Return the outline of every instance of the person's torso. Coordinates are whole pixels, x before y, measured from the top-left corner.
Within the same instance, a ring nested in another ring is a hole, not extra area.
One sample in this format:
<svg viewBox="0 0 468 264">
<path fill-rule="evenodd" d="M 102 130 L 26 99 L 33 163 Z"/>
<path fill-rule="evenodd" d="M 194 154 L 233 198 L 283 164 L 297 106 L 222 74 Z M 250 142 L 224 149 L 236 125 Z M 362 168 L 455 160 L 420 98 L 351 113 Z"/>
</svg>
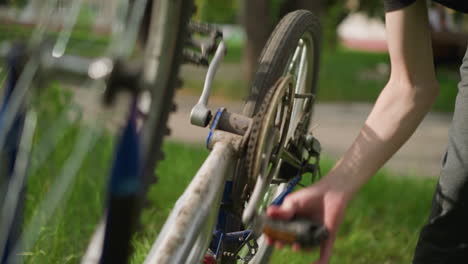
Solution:
<svg viewBox="0 0 468 264">
<path fill-rule="evenodd" d="M 468 0 L 432 0 L 445 6 L 460 12 L 468 13 Z"/>
<path fill-rule="evenodd" d="M 433 1 L 441 4 L 447 7 L 455 10 L 461 12 L 468 13 L 468 0 L 431 0 Z M 393 11 L 403 8 L 415 2 L 417 0 L 384 0 L 384 4 L 386 12 Z"/>
</svg>

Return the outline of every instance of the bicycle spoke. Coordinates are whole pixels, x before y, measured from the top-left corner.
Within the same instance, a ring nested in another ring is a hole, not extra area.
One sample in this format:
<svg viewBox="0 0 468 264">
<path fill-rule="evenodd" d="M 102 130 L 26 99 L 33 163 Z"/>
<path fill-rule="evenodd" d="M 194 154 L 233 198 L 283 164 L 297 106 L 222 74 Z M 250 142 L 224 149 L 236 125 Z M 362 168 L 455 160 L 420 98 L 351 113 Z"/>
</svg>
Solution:
<svg viewBox="0 0 468 264">
<path fill-rule="evenodd" d="M 129 22 L 124 34 L 121 34 L 120 39 L 116 42 L 115 50 L 111 49 L 113 55 L 117 57 L 129 57 L 133 51 L 135 45 L 137 40 L 140 25 L 143 19 L 145 9 L 147 5 L 147 0 L 135 0 L 133 7 L 130 14 Z"/>
<path fill-rule="evenodd" d="M 38 64 L 37 60 L 33 59 L 28 62 L 15 87 L 8 101 L 5 106 L 5 111 L 3 115 L 2 125 L 2 129 L 0 131 L 0 148 L 3 148 L 7 137 L 7 133 L 9 132 L 20 109 L 24 99 L 29 86 L 30 86 L 34 76 L 38 68 Z"/>
<path fill-rule="evenodd" d="M 99 263 L 99 259 L 101 258 L 103 245 L 104 244 L 105 226 L 106 220 L 105 213 L 103 217 L 104 218 L 102 218 L 93 234 L 91 239 L 89 243 L 88 242 L 88 247 L 83 257 L 82 256 L 81 264 L 94 264 Z"/>
<path fill-rule="evenodd" d="M 50 107 L 36 108 L 36 103 L 40 103 L 36 82 L 42 84 L 52 77 L 48 73 L 64 73 L 62 77 L 75 80 L 75 73 L 71 68 L 78 68 L 74 62 L 70 68 L 60 68 L 58 64 L 46 63 L 55 62 L 53 58 L 67 59 L 69 54 L 79 50 L 75 50 L 74 32 L 82 27 L 80 15 L 90 1 L 80 0 L 71 1 L 53 0 L 37 0 L 32 11 L 35 25 L 30 38 L 26 41 L 25 55 L 21 59 L 24 64 L 7 101 L 0 117 L 0 148 L 8 144 L 11 131 L 18 116 L 24 117 L 24 109 L 35 108 L 37 115 L 37 132 L 30 128 L 30 113 L 26 116 L 25 125 L 21 139 L 21 150 L 17 156 L 17 167 L 7 183 L 0 186 L 7 191 L 2 206 L 2 216 L 9 216 L 0 220 L 0 250 L 5 250 L 4 243 L 10 244 L 10 240 L 3 239 L 2 234 L 17 222 L 24 226 L 20 237 L 15 236 L 16 242 L 12 251 L 7 247 L 8 252 L 20 253 L 9 255 L 6 263 L 22 263 L 31 259 L 22 256 L 42 246 L 46 234 L 42 232 L 49 224 L 56 213 L 62 206 L 74 184 L 81 182 L 81 172 L 88 168 L 82 166 L 88 164 L 87 156 L 96 144 L 98 131 L 82 126 L 76 132 L 76 122 L 80 117 L 70 116 L 70 108 L 64 108 L 60 103 L 52 102 Z M 104 49 L 109 60 L 117 59 L 123 67 L 127 66 L 127 59 L 133 55 L 149 0 L 135 0 L 131 2 L 127 0 L 117 0 L 119 7 L 124 5 L 132 8 L 117 8 L 117 14 L 125 18 L 125 26 L 119 28 L 118 23 L 111 23 L 110 44 L 103 46 L 100 38 L 93 38 Z M 164 18 L 178 27 L 172 41 L 166 43 L 181 43 L 185 33 L 186 21 L 192 13 L 183 9 L 192 1 L 168 1 L 162 5 L 165 10 L 172 10 L 179 15 L 174 19 Z M 18 207 L 18 202 L 25 197 L 18 188 L 26 183 L 26 178 L 31 186 L 38 181 L 39 191 L 29 189 L 27 195 L 40 196 L 42 200 L 28 200 L 25 214 L 28 218 L 25 225 L 11 213 Z M 181 53 L 181 47 L 168 53 L 169 60 L 162 60 L 171 63 L 171 70 L 180 62 L 172 55 Z M 84 117 L 93 116 L 95 110 L 86 102 L 83 106 Z M 90 81 L 91 89 L 100 88 L 107 83 L 102 77 L 100 80 Z M 158 24 L 159 11 L 154 7 L 155 12 L 151 12 L 152 24 Z M 153 43 L 161 40 L 152 30 L 148 37 Z M 90 127 L 103 126 L 110 124 L 102 118 Z M 96 236 L 101 237 L 105 225 L 109 226 L 109 222 L 100 224 Z M 59 144 L 70 141 L 64 139 L 69 134 L 74 141 L 71 146 Z M 214 190 L 209 199 L 218 200 L 221 194 Z M 53 37 L 52 47 L 44 45 L 49 36 Z M 61 90 L 50 94 L 62 100 Z M 44 180 L 27 176 L 47 174 Z M 168 101 L 172 99 L 172 94 L 161 96 L 162 100 Z M 169 81 L 166 90 L 172 91 L 173 85 Z M 41 122 L 42 113 L 45 121 L 51 121 L 50 125 Z M 43 182 L 48 184 L 51 179 L 50 187 L 44 189 Z M 28 138 L 30 143 L 27 149 L 23 147 Z M 69 201 L 74 203 L 74 193 Z M 115 241 L 130 241 L 129 238 Z M 162 111 L 168 109 L 164 103 Z M 201 216 L 199 225 L 204 224 Z M 102 143 L 108 144 L 107 137 Z M 91 115 L 85 114 L 91 109 Z M 93 41 L 86 41 L 85 46 Z M 0 251 L 0 258 L 5 253 Z M 155 50 L 149 47 L 144 50 Z M 217 179 L 221 184 L 223 179 Z"/>
<path fill-rule="evenodd" d="M 306 45 L 302 45 L 300 53 L 300 59 L 297 68 L 295 82 L 294 94 L 302 94 L 305 88 L 307 69 L 308 66 L 307 61 L 308 50 Z M 291 125 L 288 132 L 288 138 L 292 137 L 297 127 L 300 120 L 298 117 L 304 110 L 305 112 L 304 105 L 305 99 L 299 98 L 295 98 L 293 108 L 291 119 Z M 303 43 L 302 38 L 300 42 Z"/>
<path fill-rule="evenodd" d="M 70 8 L 69 13 L 65 16 L 68 18 L 65 22 L 63 29 L 60 33 L 57 42 L 56 42 L 52 52 L 52 56 L 56 58 L 61 57 L 64 55 L 66 48 L 71 36 L 73 29 L 77 22 L 78 16 L 83 4 L 83 0 L 75 0 Z"/>
<path fill-rule="evenodd" d="M 49 157 L 58 144 L 63 138 L 68 130 L 65 129 L 68 124 L 76 122 L 79 118 L 78 114 L 70 120 L 70 115 L 69 111 L 63 111 L 59 118 L 56 119 L 51 127 L 47 131 L 42 139 L 38 140 L 38 142 L 41 142 L 40 145 L 36 146 L 31 156 L 37 157 L 36 162 L 32 165 L 28 175 L 36 175 L 37 170 L 41 168 L 45 161 L 47 161 Z"/>
<path fill-rule="evenodd" d="M 99 134 L 86 127 L 82 127 L 83 131 L 80 136 L 75 145 L 74 150 L 70 157 L 66 160 L 62 169 L 54 184 L 51 188 L 46 197 L 37 207 L 29 223 L 23 231 L 22 235 L 17 243 L 13 252 L 27 252 L 31 250 L 40 233 L 41 229 L 50 219 L 72 184 L 86 156 L 93 147 L 98 138 Z M 14 259 L 11 256 L 6 263 L 22 263 L 24 258 Z"/>
<path fill-rule="evenodd" d="M 291 59 L 291 60 L 288 65 L 289 65 L 287 71 L 288 73 L 293 74 L 297 67 L 297 60 L 302 53 L 302 48 L 303 50 L 304 45 L 302 41 L 303 40 L 301 40 L 296 48 L 294 53 Z"/>
<path fill-rule="evenodd" d="M 40 13 L 43 15 L 41 15 L 39 20 L 36 24 L 36 26 L 34 30 L 31 35 L 28 45 L 30 48 L 34 47 L 38 47 L 42 42 L 44 38 L 46 30 L 47 30 L 48 26 L 52 19 L 54 10 L 58 2 L 58 0 L 50 0 L 43 4 Z"/>
<path fill-rule="evenodd" d="M 37 118 L 35 112 L 30 112 L 26 117 L 18 153 L 16 159 L 11 179 L 6 190 L 6 194 L 1 213 L 0 226 L 0 259 L 4 259 L 6 244 L 18 209 L 18 205 L 20 201 L 20 197 L 27 174 L 27 170 L 30 159 L 30 154 L 32 146 L 34 132 L 35 132 Z"/>
<path fill-rule="evenodd" d="M 7 76 L 6 78 L 7 74 L 4 74 L 6 75 L 1 78 L 0 79 L 0 87 L 4 87 L 4 86 L 6 82 Z M 4 66 L 3 68 L 1 63 L 0 66 L 0 76 L 5 69 Z M 1 46 L 0 49 L 1 51 Z"/>
</svg>

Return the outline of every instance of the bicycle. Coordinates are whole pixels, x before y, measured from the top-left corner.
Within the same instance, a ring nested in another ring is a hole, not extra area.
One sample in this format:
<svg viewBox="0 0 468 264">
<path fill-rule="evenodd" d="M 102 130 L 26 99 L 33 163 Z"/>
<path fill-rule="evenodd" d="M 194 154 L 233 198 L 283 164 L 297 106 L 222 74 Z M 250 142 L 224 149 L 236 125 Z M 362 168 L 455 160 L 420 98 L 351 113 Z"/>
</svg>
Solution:
<svg viewBox="0 0 468 264">
<path fill-rule="evenodd" d="M 20 60 L 10 64 L 10 68 L 17 67 L 23 73 L 13 78 L 11 99 L 5 100 L 2 132 L 9 131 L 15 120 L 25 125 L 19 142 L 12 140 L 13 147 L 22 150 L 11 155 L 12 160 L 19 160 L 18 164 L 28 164 L 34 134 L 35 114 L 26 109 L 31 105 L 24 95 L 36 93 L 29 86 L 38 70 L 63 71 L 89 79 L 95 87 L 105 86 L 104 100 L 111 104 L 122 90 L 130 92 L 127 122 L 114 155 L 114 163 L 109 182 L 105 216 L 101 219 L 81 263 L 127 263 L 131 250 L 130 239 L 135 230 L 148 188 L 154 180 L 154 170 L 158 161 L 162 158 L 161 147 L 163 135 L 168 134 L 166 125 L 169 112 L 174 110 L 172 97 L 178 84 L 177 78 L 179 65 L 184 61 L 209 66 L 204 92 L 199 103 L 192 113 L 192 122 L 205 127 L 212 121 L 207 145 L 213 151 L 173 211 L 145 263 L 174 263 L 219 260 L 222 264 L 238 261 L 260 263 L 267 261 L 271 250 L 254 231 L 246 229 L 268 202 L 261 203 L 261 199 L 272 201 L 273 192 L 279 194 L 273 202 L 279 204 L 299 181 L 303 173 L 312 172 L 314 179 L 319 170 L 320 143 L 311 135 L 307 135 L 316 89 L 320 44 L 317 20 L 309 13 L 301 10 L 286 17 L 275 30 L 262 56 L 251 94 L 242 114 L 230 113 L 223 108 L 212 117 L 206 105 L 212 81 L 225 51 L 222 35 L 215 27 L 197 23 L 187 23 L 195 8 L 190 0 L 162 0 L 156 1 L 134 0 L 127 3 L 129 12 L 123 29 L 118 29 L 105 56 L 96 60 L 64 53 L 82 1 L 75 1 L 70 11 L 71 17 L 52 49 L 44 39 L 45 26 L 41 25 L 37 27 L 27 48 L 18 48 Z M 1 246 L 3 263 L 13 263 L 25 261 L 16 253 L 25 251 L 38 236 L 37 231 L 27 238 L 8 232 L 8 237 L 1 241 L 5 243 L 17 242 L 14 248 Z M 28 172 L 27 165 L 7 173 L 9 184 L 15 183 L 12 193 L 15 203 L 2 202 L 8 212 L 21 212 L 23 182 Z M 69 173 L 93 143 L 93 133 L 89 132 L 76 145 L 78 152 L 71 156 Z M 2 212 L 2 228 L 20 222 L 21 216 L 5 219 L 8 214 Z M 143 55 L 135 68 L 130 62 L 138 42 Z M 192 33 L 208 35 L 208 42 L 200 42 L 188 37 Z M 51 207 L 45 211 L 51 213 L 60 198 L 53 196 Z M 218 209 L 220 216 L 213 236 L 212 230 Z M 131 165 L 126 167 L 119 166 L 123 158 Z M 189 237 L 179 246 L 180 234 Z M 43 5 L 50 8 L 56 1 L 49 0 Z M 181 229 L 173 229 L 172 221 L 180 224 Z M 0 146 L 4 143 L 6 135 L 0 135 Z M 277 175 L 294 175 L 294 177 L 273 177 Z M 70 177 L 64 184 L 69 185 L 74 180 Z M 200 192 L 209 200 L 201 201 Z M 191 50 L 183 50 L 188 41 Z M 215 58 L 210 62 L 209 57 L 213 52 Z M 270 134 L 279 125 L 279 132 Z M 223 190 L 228 195 L 221 200 Z M 239 158 L 244 152 L 247 159 Z M 191 207 L 184 203 L 191 200 Z M 207 179 L 214 180 L 208 186 Z M 46 7 L 43 12 L 51 14 Z M 136 129 L 142 123 L 140 132 Z M 56 191 L 63 197 L 63 191 Z M 149 98 L 150 106 L 145 105 Z"/>
<path fill-rule="evenodd" d="M 218 110 L 211 121 L 211 114 L 207 107 L 210 84 L 225 50 L 224 43 L 220 43 L 208 71 L 204 89 L 199 101 L 191 111 L 191 123 L 203 127 L 211 123 L 206 146 L 212 151 L 189 186 L 177 202 L 144 263 L 234 263 L 239 260 L 243 263 L 268 263 L 272 250 L 258 234 L 258 230 L 250 229 L 255 221 L 255 217 L 271 203 L 279 205 L 298 183 L 304 173 L 309 172 L 315 180 L 319 171 L 320 144 L 309 131 L 313 104 L 315 100 L 320 45 L 318 24 L 314 16 L 306 11 L 297 11 L 284 17 L 273 33 L 263 52 L 254 82 L 251 96 L 244 108 L 243 114 L 230 113 L 224 107 Z"/>
<path fill-rule="evenodd" d="M 6 159 L 2 166 L 2 190 L 9 190 L 2 199 L 2 216 L 0 224 L 0 258 L 2 263 L 23 263 L 35 242 L 41 237 L 39 228 L 49 221 L 74 181 L 82 163 L 95 144 L 99 133 L 106 133 L 99 130 L 101 120 L 72 133 L 79 135 L 66 140 L 76 140 L 59 175 L 42 202 L 32 202 L 37 208 L 22 228 L 22 219 L 25 214 L 23 207 L 27 198 L 24 190 L 26 183 L 32 181 L 30 174 L 42 167 L 64 135 L 63 125 L 73 123 L 84 114 L 79 110 L 72 111 L 66 107 L 61 115 L 50 118 L 57 118 L 57 126 L 51 125 L 51 130 L 40 134 L 44 128 L 41 120 L 37 121 L 36 103 L 49 97 L 41 95 L 49 91 L 41 84 L 56 77 L 64 77 L 68 79 L 78 79 L 92 90 L 106 90 L 95 97 L 102 97 L 106 106 L 114 103 L 123 92 L 130 92 L 123 107 L 129 112 L 120 115 L 124 122 L 121 139 L 113 153 L 114 160 L 109 179 L 106 209 L 90 243 L 89 252 L 83 259 L 82 263 L 127 263 L 131 252 L 131 238 L 136 229 L 137 222 L 144 203 L 147 186 L 154 181 L 154 170 L 157 160 L 161 159 L 160 148 L 168 114 L 171 109 L 173 95 L 178 66 L 182 58 L 181 51 L 183 42 L 179 41 L 176 46 L 159 43 L 160 39 L 182 38 L 186 33 L 186 25 L 193 10 L 189 1 L 160 1 L 156 2 L 143 0 L 119 1 L 120 21 L 123 26 L 119 28 L 117 23 L 112 25 L 109 46 L 105 42 L 99 58 L 90 58 L 71 54 L 72 33 L 79 19 L 83 1 L 71 1 L 63 23 L 57 22 L 55 16 L 63 1 L 49 0 L 35 3 L 39 11 L 37 21 L 28 40 L 3 48 L 5 55 L 10 58 L 7 63 L 8 75 L 6 94 L 2 108 L 0 142 Z M 142 92 L 149 93 L 153 100 L 146 118 L 141 118 Z M 173 23 L 175 30 L 168 27 L 163 30 L 154 28 L 159 25 L 158 19 Z M 131 62 L 137 49 L 142 50 L 135 66 Z M 36 139 L 39 133 L 45 143 L 37 147 Z M 30 166 L 38 155 L 40 165 Z M 12 163 L 8 171 L 4 172 L 7 163 Z M 103 185 L 101 180 L 96 180 L 96 185 Z M 128 166 L 119 165 L 123 159 Z M 32 153 L 32 149 L 38 149 L 39 153 Z M 159 63 L 166 65 L 160 70 Z M 4 148 L 6 142 L 10 148 Z M 180 8 L 183 3 L 186 8 Z M 106 164 L 111 163 L 104 159 Z M 137 132 L 139 124 L 141 129 Z"/>
</svg>

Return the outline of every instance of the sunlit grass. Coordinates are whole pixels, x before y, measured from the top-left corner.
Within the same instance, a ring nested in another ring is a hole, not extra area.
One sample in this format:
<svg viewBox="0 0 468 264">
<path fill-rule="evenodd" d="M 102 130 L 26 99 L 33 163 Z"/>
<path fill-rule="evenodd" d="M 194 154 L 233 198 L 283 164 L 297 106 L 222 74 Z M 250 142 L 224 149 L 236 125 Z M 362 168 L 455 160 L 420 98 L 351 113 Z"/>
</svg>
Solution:
<svg viewBox="0 0 468 264">
<path fill-rule="evenodd" d="M 346 218 L 340 231 L 332 263 L 390 263 L 409 263 L 419 230 L 428 213 L 433 187 L 436 180 L 400 177 L 384 172 L 379 172 L 363 189 L 349 207 Z M 140 263 L 156 237 L 157 231 L 163 223 L 164 218 L 168 215 L 175 201 L 203 161 L 208 152 L 201 147 L 168 142 L 165 147 L 167 158 L 161 165 L 158 170 L 160 181 L 152 190 L 151 197 L 154 203 L 145 213 L 143 228 L 136 240 L 136 255 L 133 263 Z M 310 263 L 313 258 L 310 254 L 299 254 L 284 250 L 275 254 L 273 263 Z M 322 163 L 322 167 L 325 173 L 334 163 L 326 158 Z"/>
<path fill-rule="evenodd" d="M 319 78 L 318 94 L 317 98 L 319 102 L 328 102 L 345 103 L 362 102 L 373 103 L 376 99 L 388 80 L 390 67 L 388 55 L 383 53 L 371 53 L 352 51 L 341 47 L 334 51 L 324 50 L 321 57 L 320 73 Z M 218 74 L 214 84 L 213 94 L 234 100 L 241 100 L 245 98 L 248 92 L 249 84 L 243 78 L 241 60 L 243 46 L 228 46 L 228 48 L 235 50 L 234 55 L 230 56 L 226 63 L 230 64 L 224 72 L 224 74 Z M 437 75 L 441 88 L 438 98 L 433 108 L 435 111 L 448 112 L 453 111 L 454 101 L 457 91 L 457 84 L 459 80 L 458 67 L 453 67 L 441 66 L 437 68 Z M 182 76 L 185 80 L 184 88 L 189 91 L 197 95 L 201 92 L 203 85 L 203 79 L 198 74 Z M 232 76 L 239 76 L 238 79 L 233 79 Z M 219 71 L 223 73 L 223 65 Z"/>
<path fill-rule="evenodd" d="M 434 180 L 397 177 L 387 173 L 379 173 L 358 195 L 351 204 L 339 234 L 334 257 L 332 263 L 409 263 L 419 229 L 427 214 Z M 103 198 L 103 189 L 107 175 L 97 175 L 95 171 L 106 171 L 104 162 L 108 161 L 113 141 L 101 139 L 93 150 L 93 155 L 88 158 L 65 204 L 49 224 L 40 228 L 44 230 L 41 238 L 31 254 L 29 263 L 76 263 L 82 255 L 96 223 L 102 214 Z M 171 142 L 167 142 L 164 147 L 166 157 L 157 170 L 159 181 L 151 190 L 149 195 L 151 202 L 144 214 L 140 230 L 134 239 L 135 253 L 132 263 L 141 263 L 149 250 L 172 207 L 208 154 L 204 147 Z M 273 263 L 308 263 L 313 259 L 310 254 L 292 253 L 289 249 L 275 253 Z M 37 180 L 29 190 L 33 196 L 37 193 L 42 193 L 48 183 Z M 333 164 L 328 159 L 321 163 L 325 172 Z M 51 165 L 61 163 L 56 160 L 51 160 Z"/>
</svg>

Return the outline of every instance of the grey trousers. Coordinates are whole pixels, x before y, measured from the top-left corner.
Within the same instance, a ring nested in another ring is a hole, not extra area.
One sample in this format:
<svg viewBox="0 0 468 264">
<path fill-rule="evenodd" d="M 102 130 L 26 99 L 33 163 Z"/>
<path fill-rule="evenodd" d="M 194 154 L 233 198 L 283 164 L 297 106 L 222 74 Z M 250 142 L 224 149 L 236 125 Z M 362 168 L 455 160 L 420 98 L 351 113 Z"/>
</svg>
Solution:
<svg viewBox="0 0 468 264">
<path fill-rule="evenodd" d="M 431 213 L 428 221 L 422 229 L 416 249 L 413 261 L 414 264 L 464 264 L 468 263 L 468 48 L 460 68 L 461 82 L 459 83 L 453 119 L 449 132 L 449 140 L 446 153 L 443 159 L 441 173 L 433 199 Z"/>
</svg>

